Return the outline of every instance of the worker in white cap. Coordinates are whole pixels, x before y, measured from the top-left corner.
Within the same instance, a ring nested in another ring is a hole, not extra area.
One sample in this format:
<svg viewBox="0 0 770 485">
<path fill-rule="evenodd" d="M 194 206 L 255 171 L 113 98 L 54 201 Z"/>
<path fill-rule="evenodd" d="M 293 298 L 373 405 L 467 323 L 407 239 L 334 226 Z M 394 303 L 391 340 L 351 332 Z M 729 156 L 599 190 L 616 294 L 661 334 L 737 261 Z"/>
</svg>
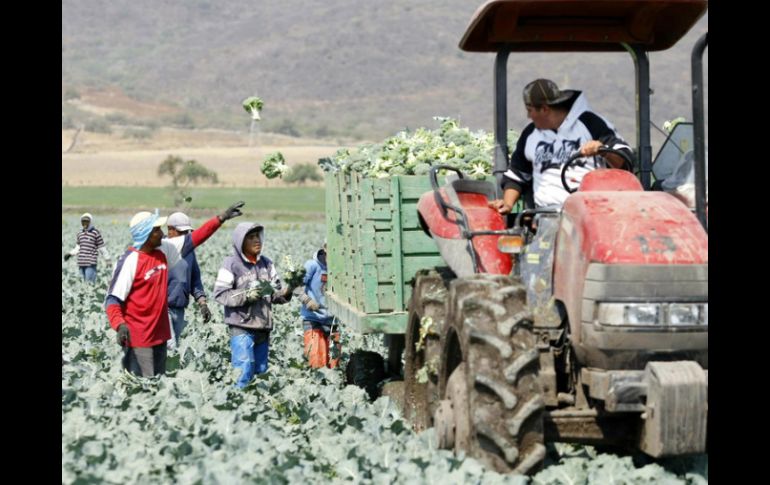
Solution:
<svg viewBox="0 0 770 485">
<path fill-rule="evenodd" d="M 151 376 L 165 373 L 167 342 L 171 337 L 167 302 L 168 270 L 195 248 L 207 240 L 225 221 L 241 215 L 240 208 L 245 204 L 238 201 L 221 214 L 210 219 L 194 232 L 181 236 L 165 239 L 161 228 L 166 222 L 166 217 L 160 217 L 156 208 L 155 213 L 141 212 L 134 215 L 129 224 L 133 243 L 118 260 L 107 292 L 105 307 L 111 327 L 117 331 L 118 344 L 125 348 L 123 366 L 130 372 L 140 376 Z"/>
<path fill-rule="evenodd" d="M 168 271 L 168 308 L 171 325 L 172 338 L 168 342 L 168 349 L 177 348 L 182 332 L 188 323 L 185 317 L 186 308 L 189 304 L 191 294 L 205 323 L 209 322 L 212 315 L 207 305 L 206 294 L 203 287 L 199 265 L 194 250 L 184 257 Z M 183 236 L 193 231 L 192 222 L 186 214 L 181 212 L 174 212 L 167 218 L 168 238 Z"/>
<path fill-rule="evenodd" d="M 107 262 L 111 259 L 100 231 L 93 226 L 93 216 L 86 212 L 80 217 L 82 228 L 76 235 L 76 243 L 74 248 L 63 256 L 66 262 L 73 256 L 77 255 L 77 263 L 81 275 L 85 281 L 92 282 L 96 281 L 98 253 L 102 255 Z"/>
</svg>

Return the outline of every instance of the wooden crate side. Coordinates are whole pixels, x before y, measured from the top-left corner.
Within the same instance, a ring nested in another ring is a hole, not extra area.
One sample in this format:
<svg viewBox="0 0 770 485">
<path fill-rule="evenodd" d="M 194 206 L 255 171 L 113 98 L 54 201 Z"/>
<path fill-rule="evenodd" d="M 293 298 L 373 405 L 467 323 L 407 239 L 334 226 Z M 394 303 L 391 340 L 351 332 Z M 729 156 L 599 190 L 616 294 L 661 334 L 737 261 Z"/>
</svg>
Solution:
<svg viewBox="0 0 770 485">
<path fill-rule="evenodd" d="M 373 220 L 366 216 L 371 213 L 375 203 L 375 185 L 371 179 L 362 179 L 359 184 L 359 195 L 360 199 L 359 212 L 362 216 L 359 220 L 360 233 L 361 271 L 361 278 L 363 290 L 363 309 L 365 313 L 380 313 L 380 305 L 377 293 L 377 263 L 376 246 L 372 242 L 376 240 L 376 233 Z"/>
<path fill-rule="evenodd" d="M 420 229 L 407 230 L 403 229 L 402 234 L 401 243 L 403 255 L 434 255 L 439 254 L 438 248 L 434 240 L 426 234 Z M 392 248 L 391 244 L 392 236 L 388 231 L 375 231 L 374 235 L 376 255 L 385 256 L 392 254 Z"/>
<path fill-rule="evenodd" d="M 364 241 L 361 233 L 363 219 L 364 221 L 362 206 L 362 184 L 366 184 L 366 179 L 362 178 L 359 174 L 355 174 L 351 179 L 351 188 L 354 203 L 352 208 L 353 212 L 351 215 L 351 231 L 353 235 L 351 268 L 354 276 L 352 282 L 353 286 L 352 290 L 355 296 L 352 302 L 355 308 L 362 309 L 366 308 L 366 292 L 363 267 L 364 258 L 362 252 Z"/>
<path fill-rule="evenodd" d="M 423 268 L 428 269 L 438 267 L 447 266 L 440 255 L 417 255 L 404 257 L 404 283 L 407 284 L 411 282 L 418 271 Z M 393 279 L 393 275 L 390 271 L 393 265 L 391 256 L 383 256 L 378 258 L 378 273 L 380 283 L 392 283 Z"/>
<path fill-rule="evenodd" d="M 355 214 L 352 212 L 355 206 L 354 200 L 355 196 L 352 190 L 352 183 L 353 177 L 349 174 L 344 174 L 341 178 L 341 218 L 343 230 L 343 249 L 342 253 L 343 259 L 342 273 L 344 284 L 338 287 L 339 294 L 343 299 L 343 301 L 355 306 L 355 293 L 353 289 L 355 285 L 355 275 L 352 267 L 350 264 L 354 256 L 353 252 L 355 247 L 355 242 L 351 219 L 355 222 Z"/>
<path fill-rule="evenodd" d="M 336 240 L 341 246 L 330 259 L 330 289 L 339 307 L 362 328 L 370 325 L 381 329 L 381 324 L 363 323 L 371 315 L 378 315 L 375 321 L 382 322 L 385 314 L 403 313 L 411 294 L 411 284 L 416 272 L 422 269 L 444 265 L 434 241 L 423 232 L 418 222 L 416 207 L 418 198 L 431 188 L 426 176 L 401 176 L 384 179 L 369 179 L 354 175 L 337 175 L 334 184 L 327 184 L 327 191 L 335 190 L 338 195 L 328 194 L 327 229 L 330 242 Z"/>
<path fill-rule="evenodd" d="M 427 175 L 421 176 L 398 176 L 401 180 L 401 188 L 400 193 L 402 199 L 410 199 L 417 200 L 426 192 L 431 190 L 430 182 Z"/>
<path fill-rule="evenodd" d="M 403 289 L 404 281 L 402 241 L 401 218 L 401 199 L 400 195 L 401 177 L 391 177 L 391 192 L 390 205 L 392 217 L 392 229 L 391 233 L 392 239 L 392 248 L 391 259 L 393 276 L 394 304 L 394 309 L 400 309 L 404 308 L 404 294 Z"/>
<path fill-rule="evenodd" d="M 345 241 L 340 202 L 342 196 L 341 179 L 341 173 L 327 173 L 325 177 L 326 193 L 325 192 L 326 208 L 326 230 L 328 246 L 327 261 L 329 272 L 328 290 L 331 292 L 340 293 L 338 288 L 344 286 L 344 275 L 342 271 L 344 259 Z"/>
</svg>

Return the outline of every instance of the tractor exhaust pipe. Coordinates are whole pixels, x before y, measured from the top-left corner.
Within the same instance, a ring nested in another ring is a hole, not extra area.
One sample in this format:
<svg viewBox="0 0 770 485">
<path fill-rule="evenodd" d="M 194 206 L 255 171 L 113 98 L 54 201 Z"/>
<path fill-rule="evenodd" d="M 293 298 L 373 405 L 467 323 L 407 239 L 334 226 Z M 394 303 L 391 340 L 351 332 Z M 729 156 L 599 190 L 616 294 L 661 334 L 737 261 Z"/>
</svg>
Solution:
<svg viewBox="0 0 770 485">
<path fill-rule="evenodd" d="M 691 71 L 692 81 L 692 99 L 694 130 L 694 169 L 696 216 L 707 232 L 706 203 L 705 144 L 705 128 L 703 66 L 702 57 L 708 41 L 708 33 L 704 33 L 696 43 L 693 49 L 691 59 L 692 67 Z"/>
</svg>

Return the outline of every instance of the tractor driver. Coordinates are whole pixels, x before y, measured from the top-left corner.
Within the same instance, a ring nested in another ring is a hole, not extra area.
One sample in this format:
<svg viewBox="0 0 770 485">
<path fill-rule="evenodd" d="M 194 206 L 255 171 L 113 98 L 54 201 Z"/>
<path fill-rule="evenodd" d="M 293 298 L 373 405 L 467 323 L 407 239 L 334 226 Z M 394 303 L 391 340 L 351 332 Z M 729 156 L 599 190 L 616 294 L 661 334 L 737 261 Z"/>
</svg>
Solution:
<svg viewBox="0 0 770 485">
<path fill-rule="evenodd" d="M 519 138 L 508 169 L 503 176 L 503 198 L 490 201 L 488 205 L 502 214 L 508 214 L 524 189 L 531 185 L 536 207 L 561 206 L 569 194 L 564 188 L 561 181 L 561 170 L 563 165 L 577 149 L 585 157 L 596 155 L 602 145 L 626 152 L 633 160 L 633 151 L 606 119 L 590 110 L 585 95 L 580 91 L 559 89 L 552 80 L 538 79 L 526 85 L 523 91 L 523 98 L 528 117 L 532 120 L 526 127 Z M 577 162 L 570 173 L 572 178 L 579 183 L 585 174 L 599 167 L 595 158 Z M 624 162 L 620 156 L 610 153 L 603 155 L 612 167 L 620 168 Z"/>
</svg>

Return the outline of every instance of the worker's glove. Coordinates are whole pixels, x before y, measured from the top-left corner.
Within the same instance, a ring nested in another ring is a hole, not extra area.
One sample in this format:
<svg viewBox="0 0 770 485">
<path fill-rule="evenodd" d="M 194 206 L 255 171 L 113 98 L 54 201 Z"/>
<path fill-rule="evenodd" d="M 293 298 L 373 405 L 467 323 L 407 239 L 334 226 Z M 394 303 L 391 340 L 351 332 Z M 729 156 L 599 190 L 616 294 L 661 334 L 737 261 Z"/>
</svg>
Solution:
<svg viewBox="0 0 770 485">
<path fill-rule="evenodd" d="M 289 286 L 285 286 L 278 292 L 278 296 L 280 297 L 287 298 L 291 297 L 292 294 L 296 287 Z"/>
<path fill-rule="evenodd" d="M 121 323 L 118 327 L 117 332 L 117 341 L 119 346 L 126 347 L 130 344 L 130 333 L 128 328 L 125 323 Z"/>
<path fill-rule="evenodd" d="M 72 255 L 68 253 L 64 255 L 64 261 L 68 261 L 72 256 Z"/>
<path fill-rule="evenodd" d="M 305 306 L 308 310 L 313 311 L 318 311 L 320 308 L 320 304 L 311 297 L 304 293 L 300 298 L 300 300 Z"/>
<path fill-rule="evenodd" d="M 220 222 L 224 222 L 228 220 L 242 215 L 240 208 L 244 205 L 244 201 L 239 201 L 232 205 L 222 213 L 218 215 Z"/>
<path fill-rule="evenodd" d="M 202 301 L 198 303 L 199 310 L 204 323 L 208 323 L 210 320 L 212 316 L 212 314 L 205 301 Z"/>
</svg>

